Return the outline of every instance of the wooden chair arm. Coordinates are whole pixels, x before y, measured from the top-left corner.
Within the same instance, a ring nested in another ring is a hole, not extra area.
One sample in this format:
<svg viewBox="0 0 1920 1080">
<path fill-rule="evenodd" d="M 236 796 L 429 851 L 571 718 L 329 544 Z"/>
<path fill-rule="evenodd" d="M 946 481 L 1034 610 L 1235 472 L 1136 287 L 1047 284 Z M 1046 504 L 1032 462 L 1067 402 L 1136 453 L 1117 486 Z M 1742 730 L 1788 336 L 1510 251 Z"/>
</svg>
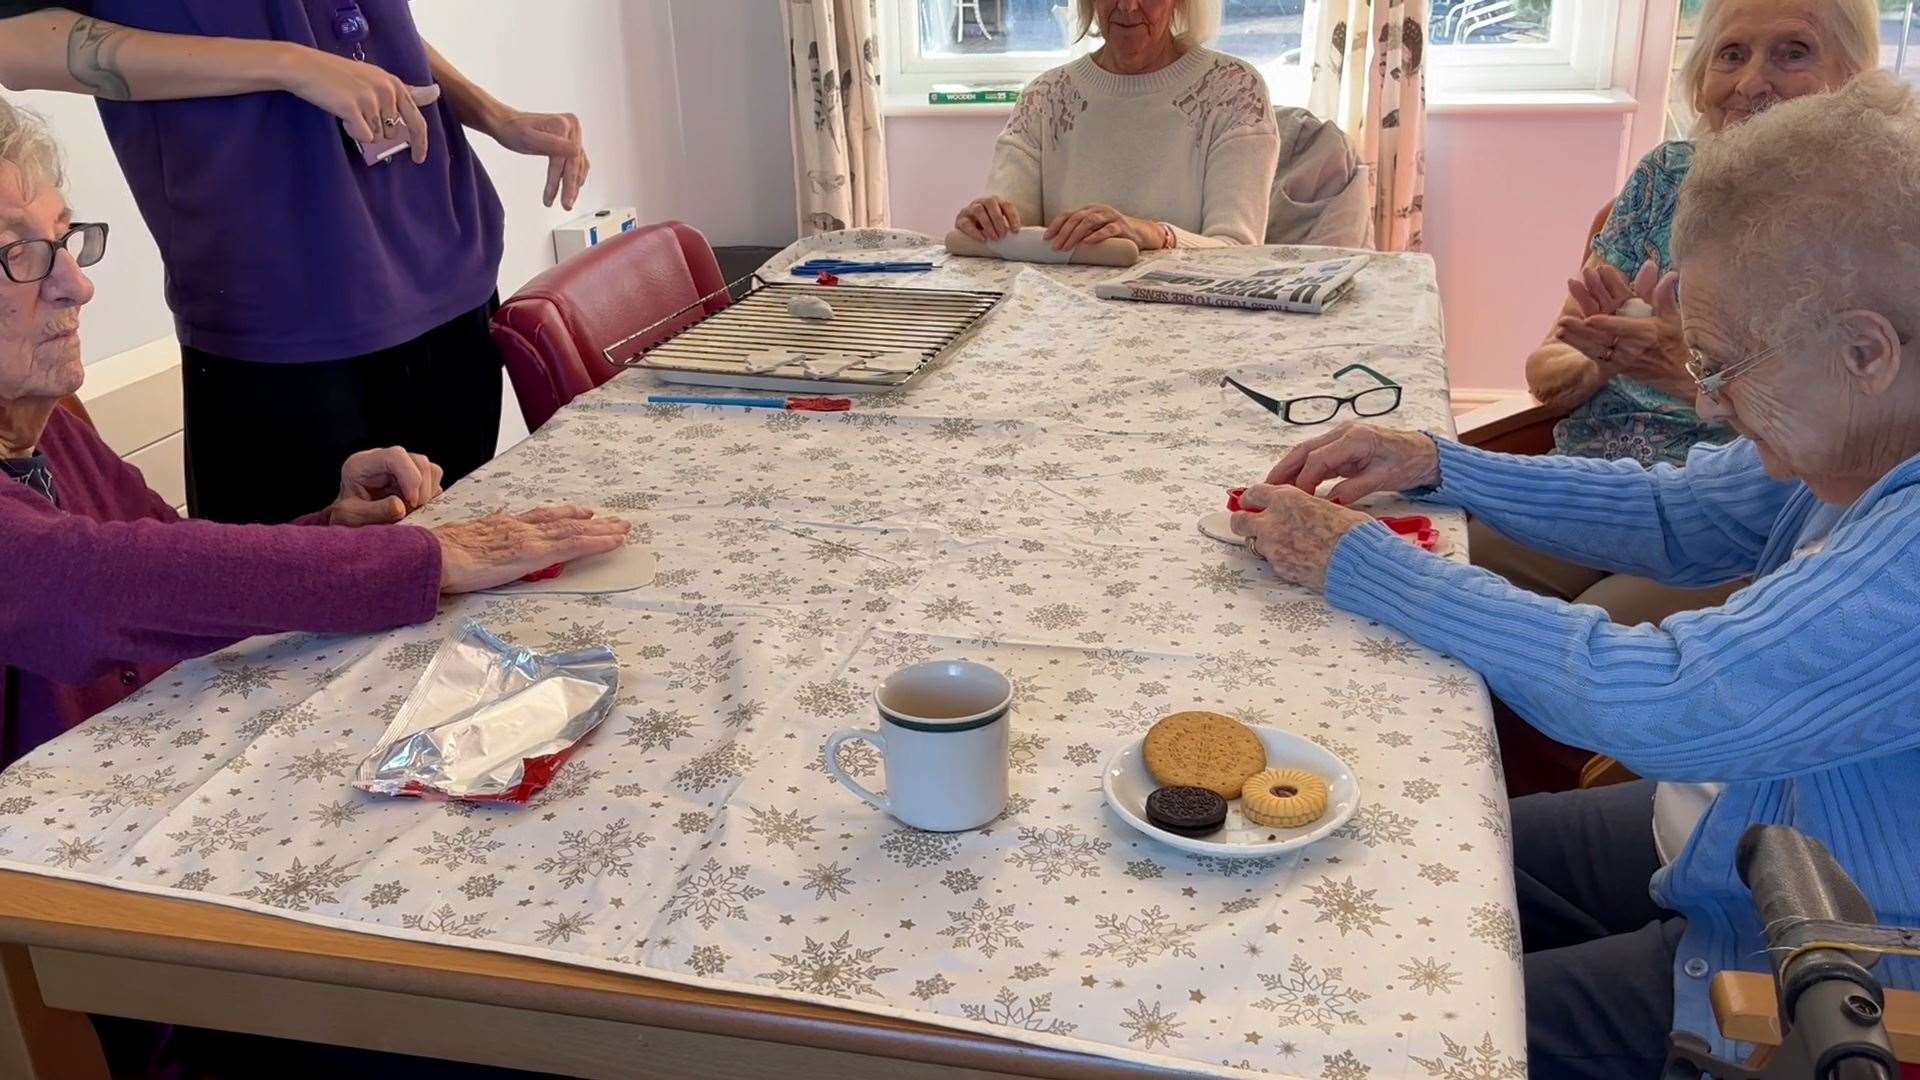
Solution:
<svg viewBox="0 0 1920 1080">
<path fill-rule="evenodd" d="M 1602 755 L 1594 755 L 1581 770 L 1578 787 L 1583 790 L 1630 782 L 1639 779 L 1637 775 L 1613 758 Z"/>
<path fill-rule="evenodd" d="M 1770 1047 L 1778 1046 L 1782 1039 L 1774 984 L 1771 976 L 1760 973 L 1729 971 L 1717 974 L 1710 988 L 1710 998 L 1720 1032 L 1729 1039 Z M 1903 1063 L 1920 1062 L 1920 991 L 1892 989 L 1885 992 L 1885 1023 L 1896 1057 Z"/>
<path fill-rule="evenodd" d="M 1553 446 L 1552 428 L 1561 414 L 1529 398 L 1516 397 L 1473 409 L 1456 418 L 1457 437 L 1461 444 L 1503 453 L 1542 454 L 1549 452 Z"/>
</svg>

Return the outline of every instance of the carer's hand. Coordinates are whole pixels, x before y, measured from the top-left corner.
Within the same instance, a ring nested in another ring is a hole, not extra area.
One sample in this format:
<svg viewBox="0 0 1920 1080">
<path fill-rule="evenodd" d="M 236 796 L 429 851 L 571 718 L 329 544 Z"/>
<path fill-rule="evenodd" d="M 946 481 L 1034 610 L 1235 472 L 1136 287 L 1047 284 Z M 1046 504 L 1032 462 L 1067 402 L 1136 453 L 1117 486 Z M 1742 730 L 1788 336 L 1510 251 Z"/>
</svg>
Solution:
<svg viewBox="0 0 1920 1080">
<path fill-rule="evenodd" d="M 549 168 L 543 195 L 543 205 L 552 206 L 557 195 L 564 210 L 573 210 L 579 192 L 587 180 L 591 166 L 584 145 L 582 127 L 577 117 L 570 113 L 539 113 L 514 111 L 491 125 L 487 133 L 506 149 L 519 153 L 548 158 Z"/>
<path fill-rule="evenodd" d="M 357 526 L 395 523 L 441 494 L 443 470 L 423 455 L 410 453 L 400 446 L 354 453 L 342 465 L 340 494 L 328 509 L 328 524 Z"/>
<path fill-rule="evenodd" d="M 1328 478 L 1345 478 L 1328 493 L 1329 502 L 1348 505 L 1376 492 L 1398 492 L 1439 483 L 1438 451 L 1432 439 L 1421 433 L 1385 429 L 1361 423 L 1350 423 L 1295 447 L 1272 468 L 1265 481 L 1272 485 L 1291 485 L 1312 496 Z"/>
<path fill-rule="evenodd" d="M 1332 552 L 1349 530 L 1374 520 L 1367 514 L 1317 498 L 1292 487 L 1263 484 L 1250 487 L 1241 495 L 1241 506 L 1259 509 L 1261 513 L 1239 512 L 1230 515 L 1233 533 L 1247 538 L 1251 549 L 1268 561 L 1278 575 L 1289 581 L 1323 591 Z"/>
<path fill-rule="evenodd" d="M 380 67 L 301 45 L 288 45 L 281 76 L 285 90 L 342 120 L 350 137 L 366 145 L 400 135 L 409 142 L 413 163 L 424 163 L 429 153 L 429 128 L 420 108 L 439 100 L 439 87 L 410 87 L 398 77 Z"/>
<path fill-rule="evenodd" d="M 442 552 L 441 592 L 449 594 L 470 592 L 502 585 L 554 564 L 616 550 L 624 544 L 632 526 L 621 518 L 596 518 L 591 510 L 575 506 L 549 506 L 516 515 L 497 515 L 441 526 L 432 530 Z"/>
</svg>

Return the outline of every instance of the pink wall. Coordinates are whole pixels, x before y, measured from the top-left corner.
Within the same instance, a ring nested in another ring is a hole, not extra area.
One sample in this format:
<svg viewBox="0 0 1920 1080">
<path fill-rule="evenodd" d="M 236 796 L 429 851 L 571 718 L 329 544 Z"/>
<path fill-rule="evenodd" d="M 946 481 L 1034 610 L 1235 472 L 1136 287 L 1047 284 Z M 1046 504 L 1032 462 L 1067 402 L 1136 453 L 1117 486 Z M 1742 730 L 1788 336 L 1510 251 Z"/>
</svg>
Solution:
<svg viewBox="0 0 1920 1080">
<path fill-rule="evenodd" d="M 1447 320 L 1449 366 L 1456 391 L 1514 391 L 1524 389 L 1523 358 L 1546 332 L 1565 297 L 1565 281 L 1579 262 L 1579 248 L 1594 211 L 1613 195 L 1622 176 L 1626 117 L 1618 113 L 1441 112 L 1429 117 L 1425 247 L 1436 259 Z M 894 225 L 940 236 L 948 230 L 957 207 L 978 195 L 1003 115 L 895 116 L 887 125 Z"/>
<path fill-rule="evenodd" d="M 1595 211 L 1616 193 L 1623 176 L 1625 116 L 1620 114 L 1531 115 L 1507 113 L 1453 113 L 1431 116 L 1428 130 L 1425 248 L 1435 257 L 1447 322 L 1450 377 L 1456 390 L 1524 390 L 1524 358 L 1544 337 L 1566 299 L 1566 281 L 1581 263 L 1581 247 Z"/>
</svg>

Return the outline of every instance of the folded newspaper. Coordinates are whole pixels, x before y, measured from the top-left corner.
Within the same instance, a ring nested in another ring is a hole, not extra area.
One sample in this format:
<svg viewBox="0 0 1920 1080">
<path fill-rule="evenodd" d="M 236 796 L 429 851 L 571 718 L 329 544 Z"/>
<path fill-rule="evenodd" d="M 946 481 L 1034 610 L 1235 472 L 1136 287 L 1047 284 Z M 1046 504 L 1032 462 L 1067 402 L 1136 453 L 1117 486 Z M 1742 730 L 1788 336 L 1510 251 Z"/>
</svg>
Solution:
<svg viewBox="0 0 1920 1080">
<path fill-rule="evenodd" d="M 1366 253 L 1315 261 L 1277 263 L 1230 277 L 1204 273 L 1192 262 L 1169 267 L 1152 263 L 1095 286 L 1095 295 L 1100 298 L 1279 310 L 1319 314 L 1346 295 L 1356 274 L 1369 261 Z"/>
</svg>

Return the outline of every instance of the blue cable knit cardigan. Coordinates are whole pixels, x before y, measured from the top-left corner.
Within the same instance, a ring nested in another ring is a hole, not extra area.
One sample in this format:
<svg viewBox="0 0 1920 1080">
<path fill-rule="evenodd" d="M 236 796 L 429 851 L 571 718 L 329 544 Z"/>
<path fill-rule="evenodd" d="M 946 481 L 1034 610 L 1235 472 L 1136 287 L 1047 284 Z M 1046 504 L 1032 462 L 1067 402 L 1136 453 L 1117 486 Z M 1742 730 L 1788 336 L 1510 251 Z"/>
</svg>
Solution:
<svg viewBox="0 0 1920 1080">
<path fill-rule="evenodd" d="M 1589 566 L 1691 587 L 1755 577 L 1721 607 L 1676 615 L 1658 626 L 1617 626 L 1598 608 L 1539 598 L 1488 572 L 1428 556 L 1376 524 L 1351 530 L 1333 553 L 1325 589 L 1331 604 L 1388 625 L 1475 668 L 1501 698 L 1554 739 L 1613 756 L 1646 778 L 1726 783 L 1683 852 L 1650 883 L 1655 898 L 1689 920 L 1675 963 L 1676 1027 L 1698 1032 L 1720 1047 L 1707 994 L 1712 975 L 1723 969 L 1768 970 L 1758 922 L 1733 864 L 1737 840 L 1751 823 L 1790 824 L 1825 843 L 1868 896 L 1883 922 L 1920 925 L 1920 455 L 1892 470 L 1841 516 L 1823 541 L 1795 550 L 1818 501 L 1806 486 L 1770 479 L 1750 441 L 1694 449 L 1684 469 L 1577 458 L 1499 456 L 1440 440 L 1441 484 L 1416 496 L 1469 510 L 1494 529 L 1530 547 Z M 1888 959 L 1876 971 L 1889 986 L 1920 987 L 1920 963 Z"/>
</svg>

